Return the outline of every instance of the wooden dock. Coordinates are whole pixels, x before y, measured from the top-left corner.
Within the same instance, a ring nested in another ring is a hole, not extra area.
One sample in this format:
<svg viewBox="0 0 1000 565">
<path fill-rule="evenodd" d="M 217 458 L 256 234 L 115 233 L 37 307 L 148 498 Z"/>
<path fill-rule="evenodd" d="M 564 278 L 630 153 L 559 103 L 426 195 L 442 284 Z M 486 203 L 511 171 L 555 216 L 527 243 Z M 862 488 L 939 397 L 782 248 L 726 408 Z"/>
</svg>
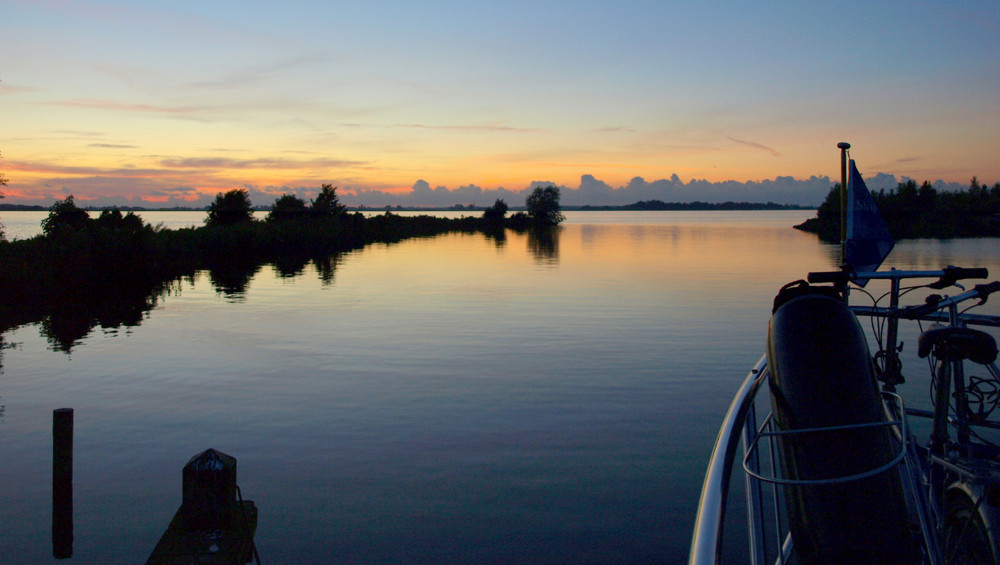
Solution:
<svg viewBox="0 0 1000 565">
<path fill-rule="evenodd" d="M 181 510 L 177 512 L 147 561 L 147 565 L 175 565 L 212 564 L 243 565 L 252 561 L 254 552 L 253 539 L 257 524 L 257 509 L 251 500 L 239 503 L 246 518 L 245 523 L 235 523 L 230 529 L 202 530 L 190 528 Z"/>
<path fill-rule="evenodd" d="M 253 561 L 256 551 L 253 541 L 257 525 L 258 513 L 253 501 L 238 500 L 239 492 L 236 483 L 236 459 L 214 450 L 210 449 L 190 459 L 183 471 L 183 502 L 147 561 L 147 565 L 241 565 Z"/>
</svg>

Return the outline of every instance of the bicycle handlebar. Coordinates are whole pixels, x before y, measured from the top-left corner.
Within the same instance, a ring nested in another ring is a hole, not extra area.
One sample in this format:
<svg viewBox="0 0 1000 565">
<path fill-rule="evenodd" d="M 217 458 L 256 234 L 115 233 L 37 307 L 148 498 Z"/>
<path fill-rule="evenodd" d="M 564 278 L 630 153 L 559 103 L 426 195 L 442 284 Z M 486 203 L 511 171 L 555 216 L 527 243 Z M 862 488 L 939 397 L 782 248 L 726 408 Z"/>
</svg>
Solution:
<svg viewBox="0 0 1000 565">
<path fill-rule="evenodd" d="M 936 295 L 928 296 L 925 304 L 906 307 L 899 310 L 899 317 L 906 319 L 915 319 L 920 318 L 947 306 L 968 300 L 978 298 L 980 305 L 985 303 L 989 295 L 1000 290 L 1000 280 L 985 284 L 975 285 L 972 290 L 947 298 Z"/>
<path fill-rule="evenodd" d="M 965 268 L 949 266 L 944 269 L 944 273 L 939 280 L 927 285 L 931 288 L 938 289 L 943 289 L 953 285 L 959 280 L 966 279 L 973 279 L 986 278 L 989 276 L 987 268 Z"/>
<path fill-rule="evenodd" d="M 807 281 L 810 283 L 844 283 L 856 278 L 856 273 L 852 271 L 833 271 L 831 272 L 811 272 L 807 274 Z"/>
<path fill-rule="evenodd" d="M 941 270 L 927 271 L 907 271 L 893 269 L 889 271 L 867 272 L 859 272 L 848 270 L 824 272 L 814 272 L 808 273 L 807 280 L 811 283 L 838 283 L 843 284 L 860 279 L 892 279 L 915 278 L 931 278 L 936 277 L 940 279 L 926 286 L 940 290 L 953 285 L 961 279 L 986 278 L 990 275 L 987 268 L 967 268 L 948 266 Z"/>
</svg>

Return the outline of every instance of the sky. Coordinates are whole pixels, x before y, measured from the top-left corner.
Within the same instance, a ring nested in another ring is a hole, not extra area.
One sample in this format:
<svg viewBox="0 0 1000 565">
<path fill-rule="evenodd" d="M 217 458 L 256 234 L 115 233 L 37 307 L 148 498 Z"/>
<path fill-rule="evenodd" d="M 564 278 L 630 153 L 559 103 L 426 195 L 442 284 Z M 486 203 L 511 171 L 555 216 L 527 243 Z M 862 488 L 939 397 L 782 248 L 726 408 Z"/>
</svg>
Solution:
<svg viewBox="0 0 1000 565">
<path fill-rule="evenodd" d="M 4 0 L 0 8 L 0 171 L 8 180 L 4 203 L 49 203 L 71 194 L 84 205 L 202 206 L 223 190 L 248 188 L 255 204 L 267 204 L 283 194 L 313 195 L 329 182 L 347 204 L 491 204 L 494 194 L 514 198 L 540 183 L 560 185 L 566 202 L 604 204 L 641 194 L 709 201 L 725 199 L 819 203 L 839 176 L 839 141 L 849 141 L 862 174 L 967 184 L 974 175 L 989 185 L 1000 181 L 1000 1 L 947 2 L 655 1 L 507 0 L 503 2 L 393 1 L 129 1 Z"/>
</svg>

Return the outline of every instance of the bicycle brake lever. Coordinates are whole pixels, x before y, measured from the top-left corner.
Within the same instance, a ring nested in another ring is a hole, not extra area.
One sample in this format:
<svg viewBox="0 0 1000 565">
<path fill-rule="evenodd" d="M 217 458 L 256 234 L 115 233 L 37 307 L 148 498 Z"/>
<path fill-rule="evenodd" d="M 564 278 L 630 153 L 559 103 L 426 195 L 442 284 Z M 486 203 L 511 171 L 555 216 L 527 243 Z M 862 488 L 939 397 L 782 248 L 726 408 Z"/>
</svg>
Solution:
<svg viewBox="0 0 1000 565">
<path fill-rule="evenodd" d="M 977 285 L 973 287 L 980 295 L 980 299 L 977 305 L 982 305 L 986 303 L 990 294 L 999 290 L 1000 290 L 1000 281 L 995 281 L 990 283 Z"/>
</svg>

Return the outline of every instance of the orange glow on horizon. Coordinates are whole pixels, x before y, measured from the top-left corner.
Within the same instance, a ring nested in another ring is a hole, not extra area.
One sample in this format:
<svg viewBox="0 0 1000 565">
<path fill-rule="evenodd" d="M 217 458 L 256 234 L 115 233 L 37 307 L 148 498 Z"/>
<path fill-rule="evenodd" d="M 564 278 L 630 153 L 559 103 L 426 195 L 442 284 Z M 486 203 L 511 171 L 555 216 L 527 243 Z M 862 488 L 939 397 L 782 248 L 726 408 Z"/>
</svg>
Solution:
<svg viewBox="0 0 1000 565">
<path fill-rule="evenodd" d="M 489 153 L 468 156 L 463 148 L 455 149 L 460 156 L 417 168 L 413 155 L 393 161 L 346 154 L 337 159 L 320 156 L 319 152 L 272 152 L 232 151 L 238 158 L 220 150 L 182 156 L 138 155 L 138 151 L 127 147 L 118 149 L 112 144 L 98 144 L 91 155 L 86 147 L 36 160 L 26 157 L 23 147 L 3 152 L 0 170 L 11 180 L 4 190 L 9 202 L 59 199 L 70 193 L 82 201 L 121 200 L 137 203 L 188 203 L 213 199 L 216 194 L 243 187 L 275 197 L 290 192 L 302 194 L 328 183 L 338 187 L 340 195 L 362 199 L 372 191 L 404 197 L 410 194 L 416 181 L 425 180 L 433 192 L 440 186 L 450 191 L 472 186 L 488 191 L 500 189 L 521 193 L 534 182 L 544 182 L 574 190 L 581 186 L 581 176 L 588 175 L 614 189 L 628 186 L 636 177 L 650 183 L 677 175 L 684 184 L 700 181 L 711 183 L 760 183 L 786 176 L 798 180 L 826 177 L 835 183 L 839 164 L 835 147 L 818 152 L 811 148 L 795 149 L 776 157 L 746 144 L 737 144 L 736 152 L 688 151 L 681 157 L 666 158 L 652 153 L 642 153 L 631 160 L 585 151 L 580 158 L 556 159 L 548 155 Z M 868 149 L 862 172 L 867 176 L 883 171 L 878 163 L 887 158 L 882 151 Z M 963 172 L 945 175 L 932 170 L 923 176 L 912 177 L 919 182 L 956 179 L 965 184 L 971 176 Z M 1000 179 L 979 171 L 972 173 L 989 187 Z M 797 171 L 779 171 L 779 167 L 794 164 Z M 750 191 L 743 199 L 754 201 Z M 254 205 L 268 204 L 257 198 Z"/>
</svg>

